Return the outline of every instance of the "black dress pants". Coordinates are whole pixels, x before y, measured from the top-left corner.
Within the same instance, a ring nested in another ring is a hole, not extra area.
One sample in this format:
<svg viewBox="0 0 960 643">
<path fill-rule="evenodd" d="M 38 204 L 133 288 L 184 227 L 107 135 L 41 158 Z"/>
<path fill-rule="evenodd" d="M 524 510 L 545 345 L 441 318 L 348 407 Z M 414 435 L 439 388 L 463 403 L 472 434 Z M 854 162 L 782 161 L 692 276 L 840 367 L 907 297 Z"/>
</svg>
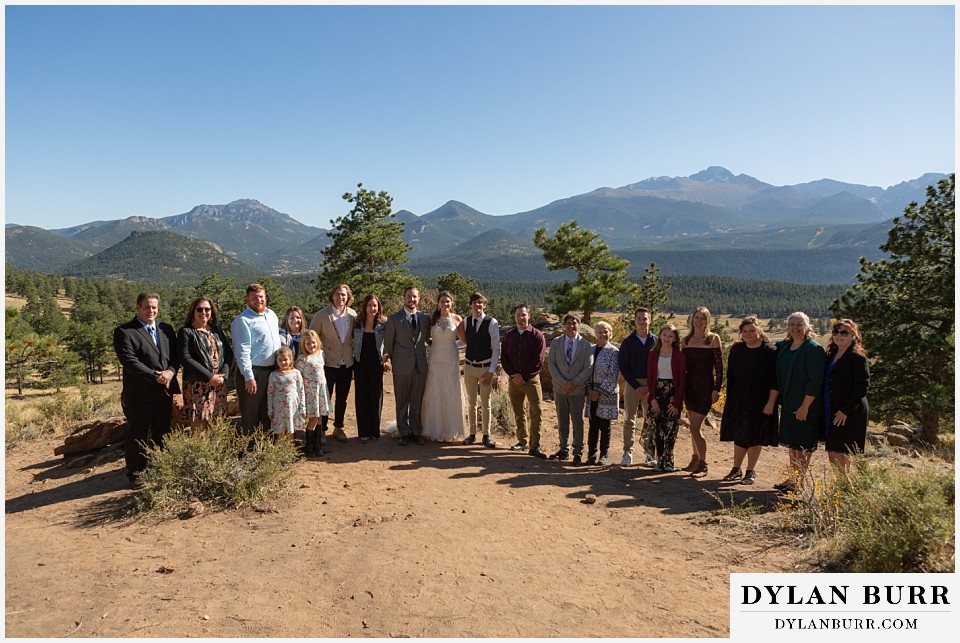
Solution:
<svg viewBox="0 0 960 643">
<path fill-rule="evenodd" d="M 145 452 L 145 446 L 162 445 L 163 438 L 170 432 L 172 413 L 172 397 L 163 390 L 156 395 L 146 398 L 128 399 L 121 396 L 121 405 L 128 424 L 128 431 L 125 443 L 125 460 L 127 476 L 131 479 L 145 469 L 147 462 Z"/>
<path fill-rule="evenodd" d="M 353 367 L 340 366 L 334 367 L 324 365 L 324 371 L 329 394 L 334 407 L 334 428 L 343 428 L 347 401 L 353 376 Z M 326 431 L 328 422 L 328 416 L 322 416 L 321 428 Z"/>
<path fill-rule="evenodd" d="M 383 367 L 379 364 L 371 368 L 355 365 L 354 370 L 355 382 L 355 408 L 359 437 L 380 438 L 380 424 L 382 411 L 383 391 Z"/>
</svg>

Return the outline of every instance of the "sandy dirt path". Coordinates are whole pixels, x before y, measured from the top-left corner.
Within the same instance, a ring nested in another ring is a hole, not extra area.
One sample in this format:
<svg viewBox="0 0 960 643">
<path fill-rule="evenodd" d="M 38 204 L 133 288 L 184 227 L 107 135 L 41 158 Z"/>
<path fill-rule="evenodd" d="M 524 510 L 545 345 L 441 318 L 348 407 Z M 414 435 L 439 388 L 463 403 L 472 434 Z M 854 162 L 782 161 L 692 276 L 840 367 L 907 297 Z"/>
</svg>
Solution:
<svg viewBox="0 0 960 643">
<path fill-rule="evenodd" d="M 497 436 L 501 449 L 437 444 L 399 446 L 392 438 L 361 444 L 354 436 L 346 445 L 329 440 L 330 455 L 298 464 L 296 495 L 274 511 L 208 512 L 188 520 L 116 519 L 116 511 L 130 499 L 120 459 L 92 469 L 65 469 L 53 452 L 56 439 L 35 442 L 6 453 L 6 635 L 20 637 L 275 637 L 727 637 L 729 630 L 729 573 L 805 571 L 797 550 L 784 539 L 759 538 L 734 520 L 707 520 L 717 503 L 709 492 L 733 488 L 739 501 L 749 496 L 765 507 L 775 499 L 771 487 L 787 458 L 781 449 L 768 449 L 760 463 L 758 485 L 748 488 L 719 481 L 730 466 L 731 449 L 708 428 L 710 475 L 702 481 L 637 466 L 575 467 L 507 451 L 511 436 Z M 556 424 L 551 402 L 544 405 L 544 450 L 557 447 Z M 683 428 L 675 453 L 678 464 L 690 459 L 689 433 Z M 610 462 L 620 463 L 621 428 L 614 424 Z M 393 418 L 393 401 L 388 388 L 385 417 Z M 583 502 L 587 493 L 599 497 L 595 505 Z M 347 435 L 357 435 L 348 418 Z"/>
</svg>

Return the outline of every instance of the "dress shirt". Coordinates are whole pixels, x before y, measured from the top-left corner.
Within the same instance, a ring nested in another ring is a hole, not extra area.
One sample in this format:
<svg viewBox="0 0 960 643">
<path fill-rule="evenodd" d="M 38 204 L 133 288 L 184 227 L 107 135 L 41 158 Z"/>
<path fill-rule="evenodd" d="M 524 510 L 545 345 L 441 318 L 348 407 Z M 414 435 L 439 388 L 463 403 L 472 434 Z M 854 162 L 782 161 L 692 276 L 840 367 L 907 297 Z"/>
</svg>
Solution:
<svg viewBox="0 0 960 643">
<path fill-rule="evenodd" d="M 341 343 L 346 343 L 348 335 L 350 332 L 350 317 L 347 311 L 347 307 L 344 307 L 343 314 L 339 313 L 336 309 L 333 310 L 332 319 L 334 326 L 336 329 Z M 343 366 L 345 363 L 345 359 L 342 355 L 341 357 L 339 366 Z"/>
<path fill-rule="evenodd" d="M 490 337 L 492 353 L 490 366 L 488 371 L 495 374 L 497 370 L 500 356 L 500 335 L 498 321 L 494 318 L 490 316 L 490 322 L 488 329 Z M 474 324 L 474 329 L 478 330 L 486 315 L 484 314 L 479 317 L 475 317 L 471 316 L 472 323 Z"/>
<path fill-rule="evenodd" d="M 275 365 L 275 353 L 282 346 L 279 331 L 279 322 L 275 313 L 269 307 L 261 314 L 255 312 L 249 306 L 232 321 L 231 327 L 236 363 L 245 381 L 254 380 L 253 366 L 266 367 Z"/>
<path fill-rule="evenodd" d="M 343 313 L 340 313 L 334 309 L 333 314 L 333 323 L 337 330 L 340 339 L 342 343 L 346 342 L 347 335 L 350 328 L 350 317 L 345 306 Z"/>
<path fill-rule="evenodd" d="M 151 338 L 154 344 L 159 348 L 159 342 L 157 328 L 155 323 L 148 324 L 144 322 L 138 318 L 138 320 L 147 331 Z"/>
</svg>

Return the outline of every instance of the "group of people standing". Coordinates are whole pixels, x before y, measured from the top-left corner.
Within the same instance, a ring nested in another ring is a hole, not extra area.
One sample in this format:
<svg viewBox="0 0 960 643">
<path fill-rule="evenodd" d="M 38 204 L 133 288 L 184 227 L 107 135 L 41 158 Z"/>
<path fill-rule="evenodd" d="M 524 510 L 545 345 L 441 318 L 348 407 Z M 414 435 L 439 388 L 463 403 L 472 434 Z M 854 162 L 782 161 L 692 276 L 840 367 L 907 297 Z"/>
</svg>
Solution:
<svg viewBox="0 0 960 643">
<path fill-rule="evenodd" d="M 746 317 L 739 326 L 741 340 L 732 346 L 728 359 L 727 397 L 722 416 L 720 440 L 734 442 L 733 468 L 722 480 L 752 484 L 756 478 L 755 469 L 763 446 L 782 445 L 788 447 L 790 476 L 773 486 L 782 492 L 793 492 L 806 478 L 812 454 L 823 441 L 830 461 L 839 469 L 849 473 L 852 455 L 864 452 L 868 421 L 869 365 L 859 328 L 852 319 L 839 319 L 832 325 L 831 338 L 826 350 L 817 342 L 808 315 L 797 311 L 787 318 L 787 337 L 773 346 L 764 334 L 756 317 Z"/>
<path fill-rule="evenodd" d="M 336 285 L 328 295 L 329 305 L 315 313 L 308 328 L 303 310 L 291 306 L 281 322 L 268 305 L 264 286 L 251 283 L 245 294 L 246 307 L 231 323 L 232 346 L 223 334 L 214 300 L 200 296 L 189 305 L 181 330 L 156 322 L 160 296 L 146 292 L 138 296 L 135 319 L 115 329 L 114 346 L 123 368 L 122 405 L 129 424 L 126 465 L 132 487 L 140 487 L 139 475 L 145 466 L 144 444 L 159 443 L 171 427 L 172 396 L 180 391 L 175 373 L 183 367 L 183 419 L 198 429 L 226 411 L 226 377 L 234 362 L 241 431 L 250 435 L 258 426 L 277 434 L 303 431 L 306 456 L 321 456 L 331 415 L 334 440 L 347 442 L 344 424 L 349 390 L 354 385 L 357 432 L 361 443 L 379 439 L 386 365 L 392 370 L 400 446 L 426 441 L 476 443 L 479 432 L 484 447 L 497 448 L 491 434 L 491 390 L 499 366 L 508 375 L 507 391 L 516 423 L 516 444 L 509 448 L 542 458 L 583 464 L 585 418 L 588 427 L 586 464 L 607 464 L 612 424 L 620 414 L 620 376 L 624 379 L 623 467 L 633 464 L 634 435 L 639 422 L 644 464 L 665 472 L 675 471 L 673 453 L 683 406 L 687 407 L 693 456 L 684 470 L 697 478 L 708 474 L 703 421 L 720 396 L 724 374 L 722 346 L 706 307 L 695 310 L 688 333 L 681 339 L 677 326 L 667 323 L 654 336 L 649 309 L 635 311 L 636 330 L 617 347 L 611 343 L 613 329 L 604 321 L 595 325 L 596 345 L 580 335 L 580 318 L 572 313 L 563 318 L 564 332 L 552 341 L 548 356 L 545 335 L 530 323 L 530 308 L 522 303 L 513 310 L 515 326 L 502 336 L 497 320 L 485 314 L 486 298 L 480 292 L 470 295 L 470 316 L 456 315 L 452 294 L 441 291 L 432 315 L 419 311 L 420 293 L 415 286 L 403 291 L 403 307 L 387 318 L 377 294 L 365 295 L 359 313 L 352 308 L 353 294 L 347 284 Z M 838 320 L 826 353 L 814 339 L 809 319 L 801 312 L 788 317 L 788 338 L 774 346 L 768 342 L 755 317 L 744 318 L 728 359 L 727 399 L 721 425 L 721 440 L 734 442 L 734 468 L 723 479 L 752 485 L 762 446 L 788 445 L 793 475 L 776 487 L 786 491 L 795 488 L 819 442 L 825 439 L 831 462 L 848 470 L 850 454 L 864 448 L 869 372 L 860 334 L 852 320 Z M 541 374 L 545 365 L 550 374 L 558 421 L 559 449 L 549 457 L 541 448 Z M 460 346 L 466 346 L 462 380 L 460 367 Z"/>
</svg>

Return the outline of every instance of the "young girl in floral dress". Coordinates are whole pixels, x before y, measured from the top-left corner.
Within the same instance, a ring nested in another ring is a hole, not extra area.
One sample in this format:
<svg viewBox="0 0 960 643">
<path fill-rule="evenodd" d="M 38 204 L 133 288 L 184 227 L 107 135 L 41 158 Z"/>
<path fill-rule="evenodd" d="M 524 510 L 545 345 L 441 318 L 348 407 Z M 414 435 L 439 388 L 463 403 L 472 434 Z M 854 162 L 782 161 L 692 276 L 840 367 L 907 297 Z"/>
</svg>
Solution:
<svg viewBox="0 0 960 643">
<path fill-rule="evenodd" d="M 313 330 L 307 330 L 302 333 L 300 344 L 300 353 L 295 362 L 296 368 L 302 375 L 305 391 L 305 411 L 307 418 L 305 448 L 307 457 L 323 455 L 319 438 L 321 433 L 317 428 L 321 421 L 321 416 L 328 416 L 331 411 L 331 406 L 325 376 L 321 342 L 318 333 Z"/>
<path fill-rule="evenodd" d="M 273 431 L 277 435 L 285 433 L 292 434 L 296 431 L 303 431 L 305 424 L 305 400 L 303 379 L 300 372 L 294 368 L 294 361 L 293 352 L 289 347 L 283 346 L 276 353 L 276 370 L 270 374 L 267 392 L 268 413 Z"/>
</svg>

